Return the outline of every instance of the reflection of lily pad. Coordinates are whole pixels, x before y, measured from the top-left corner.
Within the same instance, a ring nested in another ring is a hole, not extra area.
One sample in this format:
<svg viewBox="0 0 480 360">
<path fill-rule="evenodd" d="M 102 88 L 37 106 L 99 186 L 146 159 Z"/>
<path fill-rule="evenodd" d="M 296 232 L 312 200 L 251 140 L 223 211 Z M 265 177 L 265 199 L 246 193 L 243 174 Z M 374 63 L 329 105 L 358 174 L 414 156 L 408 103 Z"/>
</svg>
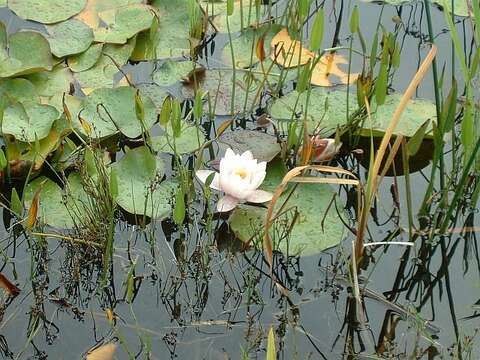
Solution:
<svg viewBox="0 0 480 360">
<path fill-rule="evenodd" d="M 87 0 L 67 0 L 69 1 L 61 0 L 8 0 L 8 7 L 20 17 L 24 19 L 36 21 L 42 23 L 49 24 L 59 22 L 67 19 L 79 13 L 85 7 Z"/>
<path fill-rule="evenodd" d="M 47 31 L 49 35 L 49 41 L 52 53 L 58 57 L 63 57 L 69 55 L 80 53 L 88 49 L 93 40 L 93 32 L 87 25 L 80 21 L 75 19 L 71 19 L 57 24 L 47 26 Z"/>
<path fill-rule="evenodd" d="M 0 49 L 0 77 L 9 77 L 28 74 L 46 70 L 51 70 L 52 66 L 52 58 L 48 41 L 39 33 L 31 31 L 19 31 L 9 36 L 8 40 L 2 39 L 2 33 L 5 33 L 4 25 L 0 22 L 0 45 L 4 45 Z"/>
<path fill-rule="evenodd" d="M 242 153 L 248 150 L 252 152 L 254 158 L 260 161 L 271 161 L 281 150 L 280 146 L 277 141 L 276 137 L 259 131 L 245 130 L 237 130 L 224 133 L 218 140 L 220 146 L 226 148 L 230 147 L 235 153 Z"/>
<path fill-rule="evenodd" d="M 331 135 L 335 130 L 339 126 L 345 125 L 347 121 L 347 93 L 344 91 L 327 91 L 321 88 L 313 88 L 310 94 L 309 103 L 307 111 L 308 128 L 311 133 L 316 129 L 320 131 L 320 134 L 327 136 Z M 284 120 L 290 122 L 293 113 L 293 120 L 299 119 L 303 120 L 303 116 L 305 112 L 305 104 L 307 96 L 306 92 L 300 94 L 294 91 L 274 101 L 270 109 L 270 113 L 273 118 L 278 121 Z M 356 97 L 350 96 L 350 114 L 357 109 Z"/>
<path fill-rule="evenodd" d="M 13 135 L 19 140 L 27 142 L 33 142 L 37 139 L 42 139 L 48 135 L 53 123 L 60 115 L 56 109 L 52 106 L 27 102 L 22 104 L 17 102 L 8 106 L 4 111 L 3 117 L 2 128 L 3 133 Z"/>
<path fill-rule="evenodd" d="M 123 44 L 139 32 L 149 29 L 152 24 L 152 21 L 154 16 L 150 6 L 139 4 L 134 4 L 117 8 L 107 10 L 98 14 L 100 18 L 106 26 L 94 30 L 95 41 L 100 42 L 119 44 Z"/>
<path fill-rule="evenodd" d="M 191 153 L 199 149 L 205 142 L 205 137 L 202 131 L 195 126 L 187 126 L 182 128 L 179 138 L 174 138 L 171 127 L 168 127 L 166 133 L 161 136 L 155 137 L 152 138 L 152 145 L 155 151 L 171 153 L 172 154 L 186 154 Z"/>
<path fill-rule="evenodd" d="M 83 201 L 87 201 L 88 197 L 83 188 L 79 173 L 71 173 L 68 179 L 68 184 L 63 190 L 55 182 L 45 177 L 39 177 L 28 184 L 25 190 L 24 198 L 25 206 L 29 207 L 36 191 L 41 188 L 39 199 L 40 204 L 38 214 L 38 219 L 40 223 L 49 225 L 57 228 L 70 229 L 76 225 L 80 226 L 84 210 Z"/>
<path fill-rule="evenodd" d="M 272 234 L 275 249 L 289 255 L 314 255 L 324 250 L 337 245 L 343 240 L 345 228 L 333 206 L 328 209 L 335 192 L 331 186 L 326 184 L 300 184 L 289 199 L 282 211 L 286 211 L 286 214 L 281 216 L 274 222 Z M 266 208 L 254 206 L 242 205 L 233 211 L 229 221 L 232 230 L 239 239 L 246 242 L 251 242 L 261 241 L 264 223 L 266 218 Z M 276 207 L 277 211 L 288 197 L 288 190 L 279 199 Z M 287 236 L 287 230 L 296 217 L 291 233 Z M 281 177 L 277 177 L 277 184 L 281 181 Z M 267 171 L 272 171 L 271 165 Z M 295 211 L 299 211 L 295 218 Z M 257 246 L 262 247 L 260 242 Z"/>
<path fill-rule="evenodd" d="M 128 151 L 122 159 L 114 165 L 118 178 L 118 195 L 116 199 L 117 204 L 125 210 L 132 214 L 141 215 L 157 219 L 163 219 L 171 214 L 173 198 L 177 184 L 171 181 L 160 182 L 164 172 L 164 164 L 150 152 L 147 147 L 140 147 L 135 149 Z"/>
<path fill-rule="evenodd" d="M 127 87 L 109 88 L 102 88 L 94 90 L 84 101 L 84 108 L 80 116 L 92 126 L 92 136 L 99 138 L 107 137 L 116 133 L 119 131 L 128 137 L 133 138 L 140 136 L 142 133 L 142 126 L 141 121 L 137 118 L 135 110 L 135 99 L 136 89 Z M 149 98 L 144 97 L 142 98 L 144 109 L 144 125 L 147 130 L 151 128 L 156 121 L 157 118 L 155 106 Z"/>
<path fill-rule="evenodd" d="M 466 17 L 469 16 L 469 7 L 468 0 L 455 0 L 454 5 L 454 14 L 460 16 Z M 406 5 L 416 3 L 412 0 L 386 0 L 382 1 L 378 0 L 366 0 L 366 2 L 376 2 L 381 3 L 383 2 L 390 5 L 397 6 Z M 443 1 L 445 0 L 431 0 L 431 2 L 443 8 L 445 5 L 447 11 L 451 13 L 451 1 L 449 0 Z"/>
</svg>

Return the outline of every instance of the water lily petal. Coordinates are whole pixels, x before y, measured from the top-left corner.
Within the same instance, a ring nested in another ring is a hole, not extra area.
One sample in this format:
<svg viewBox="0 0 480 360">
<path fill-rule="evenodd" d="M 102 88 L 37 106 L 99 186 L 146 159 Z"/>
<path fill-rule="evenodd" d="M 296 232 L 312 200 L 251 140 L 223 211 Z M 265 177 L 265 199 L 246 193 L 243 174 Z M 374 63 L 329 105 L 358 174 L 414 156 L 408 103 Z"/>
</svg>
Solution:
<svg viewBox="0 0 480 360">
<path fill-rule="evenodd" d="M 219 179 L 219 175 L 217 172 L 209 170 L 198 170 L 195 174 L 197 175 L 196 176 L 201 182 L 205 184 L 207 180 L 207 179 L 212 173 L 216 173 L 210 185 L 211 188 L 216 190 L 220 190 Z"/>
<path fill-rule="evenodd" d="M 253 160 L 253 155 L 251 151 L 249 150 L 245 151 L 242 155 L 241 153 L 241 158 L 245 160 Z"/>
<path fill-rule="evenodd" d="M 254 174 L 251 180 L 251 183 L 252 189 L 257 189 L 263 182 L 265 178 L 266 174 L 266 162 L 262 162 L 258 164 L 257 165 Z"/>
<path fill-rule="evenodd" d="M 247 199 L 248 202 L 257 203 L 263 203 L 271 200 L 273 196 L 273 194 L 269 192 L 262 190 L 256 190 L 251 193 Z"/>
<path fill-rule="evenodd" d="M 232 210 L 238 205 L 239 201 L 238 199 L 228 195 L 226 195 L 219 199 L 219 200 L 217 204 L 217 211 L 220 212 L 227 212 Z"/>
</svg>

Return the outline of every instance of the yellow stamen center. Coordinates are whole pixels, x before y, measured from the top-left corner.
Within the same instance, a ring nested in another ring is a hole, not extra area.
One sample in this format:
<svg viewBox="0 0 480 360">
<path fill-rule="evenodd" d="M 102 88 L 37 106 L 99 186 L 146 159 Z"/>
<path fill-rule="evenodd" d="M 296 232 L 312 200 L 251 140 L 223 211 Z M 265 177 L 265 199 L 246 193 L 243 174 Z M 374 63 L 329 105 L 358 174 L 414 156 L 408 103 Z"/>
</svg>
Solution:
<svg viewBox="0 0 480 360">
<path fill-rule="evenodd" d="M 234 174 L 239 176 L 240 178 L 245 179 L 247 176 L 247 172 L 243 169 L 236 169 L 234 173 Z"/>
</svg>

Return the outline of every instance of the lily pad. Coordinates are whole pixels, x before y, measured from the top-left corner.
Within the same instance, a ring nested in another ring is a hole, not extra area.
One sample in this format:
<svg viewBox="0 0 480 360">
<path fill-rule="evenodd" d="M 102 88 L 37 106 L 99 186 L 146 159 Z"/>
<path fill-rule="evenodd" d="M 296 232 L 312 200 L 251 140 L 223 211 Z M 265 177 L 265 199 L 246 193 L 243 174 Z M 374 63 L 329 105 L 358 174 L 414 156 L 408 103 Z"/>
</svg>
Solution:
<svg viewBox="0 0 480 360">
<path fill-rule="evenodd" d="M 455 0 L 454 5 L 454 15 L 465 17 L 470 16 L 469 11 L 469 5 L 467 0 Z M 416 2 L 411 0 L 388 0 L 382 1 L 370 0 L 366 0 L 366 2 L 377 2 L 381 3 L 383 2 L 390 5 L 397 6 L 412 4 Z M 451 13 L 451 0 L 446 0 L 446 5 L 443 0 L 429 0 L 433 3 L 443 8 L 445 7 L 447 11 Z"/>
<path fill-rule="evenodd" d="M 195 126 L 184 126 L 181 131 L 180 136 L 175 138 L 170 127 L 168 129 L 162 136 L 157 136 L 152 138 L 152 146 L 155 151 L 164 152 L 172 154 L 187 154 L 192 153 L 200 148 L 205 142 L 205 136 L 201 130 Z"/>
<path fill-rule="evenodd" d="M 15 101 L 20 102 L 27 101 L 31 101 L 35 102 L 38 101 L 38 95 L 36 91 L 35 86 L 29 81 L 25 79 L 21 78 L 17 78 L 11 79 L 8 78 L 4 79 L 0 79 L 0 98 L 4 98 Z"/>
<path fill-rule="evenodd" d="M 135 110 L 135 97 L 136 91 L 134 88 L 125 86 L 116 88 L 102 88 L 94 90 L 84 101 L 81 117 L 91 125 L 92 129 L 91 137 L 102 138 L 113 135 L 120 131 L 121 133 L 130 138 L 136 138 L 142 134 L 142 124 L 137 118 Z M 142 97 L 145 117 L 144 118 L 144 126 L 148 131 L 157 120 L 157 116 L 155 106 L 149 98 Z"/>
<path fill-rule="evenodd" d="M 236 153 L 242 153 L 248 150 L 252 152 L 254 158 L 260 161 L 270 162 L 281 150 L 281 148 L 277 141 L 276 137 L 259 131 L 245 130 L 236 130 L 234 131 L 224 133 L 218 140 L 220 147 L 231 148 Z"/>
<path fill-rule="evenodd" d="M 247 29 L 240 34 L 241 35 L 232 41 L 235 60 L 235 64 L 237 68 L 248 68 L 257 63 L 259 60 L 256 54 L 256 46 L 259 39 L 263 36 L 265 36 L 264 43 L 264 51 L 267 58 L 269 57 L 270 49 L 270 43 L 275 34 L 279 31 L 281 27 L 277 25 L 265 25 L 257 29 L 253 28 Z M 233 65 L 231 52 L 232 48 L 229 42 L 222 51 L 222 59 L 225 64 L 229 65 Z"/>
<path fill-rule="evenodd" d="M 172 180 L 161 182 L 164 172 L 164 166 L 161 160 L 157 158 L 149 151 L 147 147 L 140 147 L 135 149 L 128 151 L 122 159 L 113 165 L 118 175 L 118 195 L 116 199 L 117 204 L 129 213 L 145 216 L 156 219 L 162 219 L 167 217 L 171 214 L 173 199 L 177 186 Z"/>
<path fill-rule="evenodd" d="M 300 184 L 288 199 L 288 191 L 284 192 L 278 201 L 276 207 L 276 211 L 288 200 L 283 210 L 285 214 L 278 217 L 274 224 L 271 236 L 274 243 L 274 249 L 286 254 L 307 256 L 317 254 L 340 243 L 345 237 L 345 228 L 336 211 L 329 205 L 335 193 L 334 188 L 327 184 Z M 229 219 L 231 229 L 239 239 L 245 242 L 251 242 L 261 248 L 262 235 L 266 216 L 266 209 L 261 207 L 245 205 L 241 205 L 234 210 Z M 268 167 L 267 172 L 274 171 L 278 186 L 281 177 L 275 164 Z M 295 218 L 295 224 L 288 235 L 288 229 Z M 272 191 L 271 182 L 269 187 L 261 186 Z M 295 211 L 299 212 L 295 217 Z"/>
<path fill-rule="evenodd" d="M 322 88 L 314 88 L 311 90 L 307 114 L 307 124 L 310 132 L 316 131 L 321 135 L 328 136 L 335 132 L 337 126 L 341 126 L 347 124 L 347 92 L 340 90 L 332 91 L 328 91 Z M 300 94 L 294 91 L 274 101 L 270 109 L 270 114 L 272 118 L 281 124 L 283 122 L 288 122 L 292 120 L 292 113 L 294 121 L 303 121 L 303 117 L 305 113 L 305 105 L 307 96 L 306 92 Z M 350 114 L 358 108 L 355 96 L 350 95 Z"/>
<path fill-rule="evenodd" d="M 99 43 L 100 44 L 93 44 L 84 52 L 80 54 L 69 57 L 67 61 L 69 68 L 74 72 L 79 72 L 87 70 L 94 66 L 99 59 L 102 54 L 103 44 Z"/>
<path fill-rule="evenodd" d="M 24 197 L 25 207 L 28 209 L 37 190 L 40 189 L 39 201 L 38 222 L 49 225 L 56 228 L 65 229 L 71 229 L 76 226 L 81 226 L 84 208 L 82 204 L 88 197 L 83 188 L 79 173 L 72 173 L 68 178 L 68 185 L 63 189 L 56 183 L 50 179 L 42 176 L 29 183 L 26 187 Z"/>
<path fill-rule="evenodd" d="M 87 3 L 87 0 L 71 0 L 67 1 L 61 0 L 8 0 L 8 7 L 20 17 L 27 20 L 31 20 L 46 24 L 56 23 L 67 19 L 81 12 Z"/>
<path fill-rule="evenodd" d="M 141 94 L 151 99 L 154 104 L 156 108 L 157 113 L 160 114 L 165 98 L 169 95 L 169 92 L 165 89 L 157 85 L 153 84 L 144 84 L 137 86 Z"/>
<path fill-rule="evenodd" d="M 167 1 L 161 0 L 155 0 L 150 4 L 156 9 L 160 16 L 158 28 L 138 34 L 137 45 L 132 55 L 132 60 L 138 61 L 162 59 L 165 58 L 178 57 L 190 54 L 190 39 L 189 28 L 190 20 L 188 2 L 184 0 L 171 0 Z"/>
<path fill-rule="evenodd" d="M 253 106 L 257 90 L 255 83 L 251 84 L 247 92 L 247 85 L 238 76 L 235 83 L 233 81 L 233 76 L 231 71 L 212 70 L 207 70 L 204 77 L 200 82 L 200 87 L 203 91 L 208 93 L 212 107 L 215 106 L 214 113 L 219 116 L 228 115 L 232 115 L 235 113 L 244 113 L 244 108 L 248 112 Z M 195 95 L 191 85 L 184 85 L 182 91 L 185 97 L 191 98 Z M 232 102 L 233 98 L 233 114 L 231 109 Z M 233 83 L 235 86 L 235 92 L 233 92 Z M 208 104 L 205 104 L 206 110 L 208 110 Z"/>
<path fill-rule="evenodd" d="M 12 135 L 21 141 L 32 142 L 45 138 L 49 133 L 53 123 L 61 115 L 53 106 L 33 103 L 29 102 L 21 103 L 17 102 L 12 104 L 11 104 L 4 110 L 2 126 L 3 133 Z"/>
<path fill-rule="evenodd" d="M 95 41 L 99 42 L 119 44 L 123 44 L 138 33 L 145 30 L 149 29 L 152 24 L 152 21 L 154 17 L 152 9 L 148 5 L 134 4 L 104 11 L 98 14 L 102 21 L 106 26 L 94 30 Z"/>
<path fill-rule="evenodd" d="M 40 97 L 42 103 L 54 106 L 59 112 L 63 112 L 63 105 L 62 101 L 64 93 L 68 94 L 70 90 L 70 86 L 74 81 L 71 71 L 62 64 L 58 64 L 52 71 L 46 72 L 42 72 L 29 75 L 27 78 L 31 81 L 35 88 L 37 93 Z"/>
<path fill-rule="evenodd" d="M 267 5 L 262 5 L 260 1 L 252 0 L 234 0 L 234 7 L 232 16 L 227 16 L 227 6 L 227 1 L 218 1 L 202 0 L 201 2 L 202 6 L 208 13 L 211 17 L 213 14 L 213 21 L 219 32 L 228 33 L 227 21 L 227 17 L 229 22 L 230 32 L 234 33 L 254 25 L 258 22 L 261 22 L 266 14 Z"/>
<path fill-rule="evenodd" d="M 410 101 L 403 112 L 399 122 L 394 132 L 395 135 L 402 135 L 406 137 L 412 137 L 416 132 L 427 120 L 431 120 L 426 132 L 427 136 L 432 130 L 431 122 L 436 122 L 436 109 L 435 104 L 429 101 L 421 99 L 410 100 Z M 375 136 L 383 136 L 390 123 L 392 117 L 402 98 L 402 94 L 394 94 L 386 97 L 385 103 L 377 108 L 372 117 L 371 123 L 366 119 L 360 132 L 361 135 L 370 136 L 371 133 Z"/>
<path fill-rule="evenodd" d="M 48 41 L 39 33 L 31 31 L 20 31 L 11 35 L 6 39 L 2 40 L 3 45 L 0 51 L 0 77 L 10 77 L 29 74 L 41 71 L 51 70 L 53 62 Z M 2 29 L 4 30 L 4 25 L 0 22 L 0 34 Z"/>
<path fill-rule="evenodd" d="M 162 86 L 169 86 L 186 77 L 195 69 L 195 63 L 191 61 L 174 62 L 170 60 L 166 60 L 153 74 L 153 79 L 156 84 Z"/>
<path fill-rule="evenodd" d="M 48 40 L 50 44 L 51 51 L 57 58 L 80 53 L 88 49 L 93 40 L 93 32 L 87 25 L 80 21 L 75 19 L 71 19 L 57 24 L 46 26 L 49 35 Z"/>
<path fill-rule="evenodd" d="M 74 77 L 76 78 L 84 92 L 88 93 L 95 89 L 105 87 L 113 87 L 115 74 L 119 73 L 119 69 L 117 66 L 121 67 L 126 64 L 132 52 L 135 45 L 135 38 L 132 38 L 124 45 L 106 44 L 103 48 L 102 54 L 94 66 L 84 71 L 75 73 Z"/>
</svg>

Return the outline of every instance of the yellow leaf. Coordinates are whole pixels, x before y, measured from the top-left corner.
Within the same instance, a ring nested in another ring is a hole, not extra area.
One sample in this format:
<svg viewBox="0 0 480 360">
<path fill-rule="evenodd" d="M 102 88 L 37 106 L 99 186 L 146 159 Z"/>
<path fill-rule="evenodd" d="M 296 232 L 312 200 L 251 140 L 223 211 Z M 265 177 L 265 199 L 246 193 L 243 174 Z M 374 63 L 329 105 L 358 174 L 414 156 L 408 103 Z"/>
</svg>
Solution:
<svg viewBox="0 0 480 360">
<path fill-rule="evenodd" d="M 318 86 L 330 87 L 339 84 L 345 84 L 352 83 L 356 81 L 359 75 L 358 73 L 350 74 L 350 79 L 347 73 L 340 69 L 338 65 L 341 64 L 348 64 L 345 58 L 337 54 L 331 53 L 321 57 L 320 60 L 314 68 L 312 72 L 311 81 L 312 84 Z M 332 76 L 336 77 L 337 81 L 333 81 Z"/>
<path fill-rule="evenodd" d="M 97 348 L 87 354 L 86 359 L 87 360 L 113 360 L 113 357 L 117 347 L 117 345 L 112 343 L 108 343 Z"/>
<path fill-rule="evenodd" d="M 34 227 L 37 221 L 38 211 L 41 188 L 39 188 L 35 193 L 30 207 L 28 212 L 28 216 L 26 222 L 26 227 L 29 231 L 30 230 Z"/>
<path fill-rule="evenodd" d="M 271 52 L 271 59 L 280 65 L 286 68 L 295 67 L 306 64 L 310 60 L 314 58 L 314 53 L 302 46 L 301 42 L 291 39 L 288 33 L 287 29 L 283 29 L 272 39 L 271 44 L 272 51 Z"/>
</svg>

